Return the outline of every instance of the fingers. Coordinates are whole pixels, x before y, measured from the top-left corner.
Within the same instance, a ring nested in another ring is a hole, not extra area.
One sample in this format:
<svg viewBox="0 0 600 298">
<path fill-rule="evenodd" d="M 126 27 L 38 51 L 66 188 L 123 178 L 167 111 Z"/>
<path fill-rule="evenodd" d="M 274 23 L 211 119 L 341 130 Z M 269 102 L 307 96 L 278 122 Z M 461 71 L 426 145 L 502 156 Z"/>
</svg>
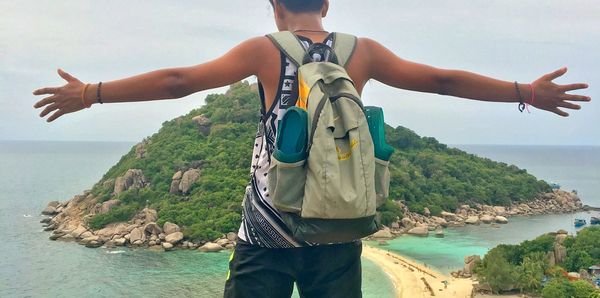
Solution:
<svg viewBox="0 0 600 298">
<path fill-rule="evenodd" d="M 591 101 L 591 98 L 589 96 L 577 95 L 567 94 L 565 94 L 560 97 L 563 100 L 574 101 L 578 101 L 587 102 Z"/>
<path fill-rule="evenodd" d="M 68 82 L 76 81 L 80 81 L 68 73 L 59 68 L 57 71 L 60 76 Z"/>
<path fill-rule="evenodd" d="M 59 109 L 59 107 L 57 103 L 53 103 L 45 108 L 39 115 L 41 117 L 43 117 L 49 113 L 57 109 Z"/>
<path fill-rule="evenodd" d="M 60 87 L 47 87 L 45 88 L 38 89 L 34 91 L 33 90 L 33 95 L 53 94 L 57 93 L 59 91 Z"/>
<path fill-rule="evenodd" d="M 562 92 L 572 91 L 573 90 L 584 89 L 588 88 L 588 84 L 582 83 L 575 83 L 577 84 L 560 85 L 559 88 Z"/>
<path fill-rule="evenodd" d="M 61 116 L 65 114 L 64 110 L 60 110 L 59 108 L 59 110 L 55 112 L 45 121 L 50 122 L 51 122 Z"/>
<path fill-rule="evenodd" d="M 47 97 L 41 100 L 36 103 L 35 103 L 33 107 L 36 108 L 42 107 L 42 106 L 53 103 L 58 97 L 56 95 L 52 95 L 52 96 Z"/>
<path fill-rule="evenodd" d="M 581 109 L 581 106 L 576 104 L 571 103 L 563 101 L 561 101 L 556 104 L 560 107 L 564 107 L 565 108 L 577 110 Z"/>
<path fill-rule="evenodd" d="M 551 81 L 563 75 L 567 72 L 567 68 L 565 67 L 562 68 L 557 70 L 553 72 L 547 74 L 542 77 L 545 79 Z"/>
<path fill-rule="evenodd" d="M 564 117 L 568 117 L 569 115 L 569 114 L 557 108 L 554 108 L 550 110 L 552 112 L 559 115 Z"/>
</svg>

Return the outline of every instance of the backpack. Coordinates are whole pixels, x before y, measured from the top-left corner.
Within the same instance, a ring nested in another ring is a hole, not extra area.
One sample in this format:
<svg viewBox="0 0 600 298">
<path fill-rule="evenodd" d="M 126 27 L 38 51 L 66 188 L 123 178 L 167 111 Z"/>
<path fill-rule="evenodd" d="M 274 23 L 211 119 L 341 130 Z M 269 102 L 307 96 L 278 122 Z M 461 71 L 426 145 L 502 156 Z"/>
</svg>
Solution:
<svg viewBox="0 0 600 298">
<path fill-rule="evenodd" d="M 385 143 L 383 135 L 383 113 L 379 107 L 364 107 L 357 91 L 345 68 L 355 49 L 357 38 L 351 35 L 334 32 L 332 48 L 322 43 L 314 43 L 307 49 L 293 33 L 286 31 L 267 35 L 272 41 L 298 68 L 296 81 L 298 97 L 295 105 L 286 109 L 278 125 L 275 146 L 268 172 L 268 189 L 274 206 L 280 213 L 283 221 L 297 239 L 313 243 L 334 243 L 349 242 L 372 234 L 381 228 L 375 210 L 387 199 L 389 187 L 389 160 L 393 149 Z"/>
</svg>

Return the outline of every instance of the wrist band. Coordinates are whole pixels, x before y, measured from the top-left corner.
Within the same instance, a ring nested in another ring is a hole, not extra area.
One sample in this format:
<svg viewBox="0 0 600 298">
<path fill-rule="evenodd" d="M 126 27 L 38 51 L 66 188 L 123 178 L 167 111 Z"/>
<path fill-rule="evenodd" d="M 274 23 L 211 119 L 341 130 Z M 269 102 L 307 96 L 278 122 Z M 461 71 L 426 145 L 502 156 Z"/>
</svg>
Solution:
<svg viewBox="0 0 600 298">
<path fill-rule="evenodd" d="M 101 88 L 102 82 L 99 82 L 98 85 L 96 94 L 97 96 L 97 102 L 100 102 L 98 103 L 103 104 L 101 97 Z"/>
<path fill-rule="evenodd" d="M 90 83 L 86 84 L 82 92 L 81 97 L 82 102 L 84 106 L 84 107 L 89 108 L 91 107 L 91 102 L 89 105 L 85 103 L 85 94 L 90 84 L 88 84 Z"/>
<path fill-rule="evenodd" d="M 515 87 L 519 101 L 518 109 L 521 113 L 522 112 L 524 111 L 526 107 L 522 96 L 520 90 L 519 86 L 517 81 L 514 82 L 515 86 Z"/>
</svg>

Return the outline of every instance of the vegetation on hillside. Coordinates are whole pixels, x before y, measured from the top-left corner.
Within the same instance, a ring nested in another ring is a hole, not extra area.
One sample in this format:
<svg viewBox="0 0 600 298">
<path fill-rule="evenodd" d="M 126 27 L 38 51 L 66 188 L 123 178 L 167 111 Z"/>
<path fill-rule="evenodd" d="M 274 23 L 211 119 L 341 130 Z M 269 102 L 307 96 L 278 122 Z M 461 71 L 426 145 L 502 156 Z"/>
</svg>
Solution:
<svg viewBox="0 0 600 298">
<path fill-rule="evenodd" d="M 547 234 L 530 241 L 525 241 L 518 245 L 500 245 L 490 250 L 479 265 L 474 270 L 481 281 L 490 285 L 493 291 L 497 293 L 506 290 L 517 289 L 523 292 L 538 294 L 548 298 L 559 297 L 570 297 L 581 298 L 600 297 L 600 291 L 594 288 L 592 284 L 584 280 L 570 281 L 565 277 L 566 272 L 579 272 L 600 263 L 600 227 L 589 227 L 580 231 L 576 237 L 569 236 L 560 244 L 566 248 L 566 257 L 563 262 L 556 264 L 551 264 L 547 252 L 554 252 L 556 240 L 555 235 Z"/>
<path fill-rule="evenodd" d="M 149 137 L 145 157 L 138 160 L 135 155 L 135 146 L 114 165 L 92 189 L 92 193 L 103 201 L 115 198 L 123 203 L 104 215 L 97 215 L 90 220 L 91 228 L 99 228 L 111 222 L 128 219 L 146 205 L 159 211 L 159 225 L 167 221 L 176 223 L 183 227 L 185 236 L 194 240 L 211 240 L 226 232 L 237 231 L 241 218 L 241 204 L 245 187 L 249 181 L 250 165 L 254 139 L 260 114 L 260 104 L 258 96 L 247 83 L 239 83 L 232 86 L 226 94 L 209 95 L 204 106 L 185 115 L 166 122 L 158 132 Z M 540 193 L 551 190 L 547 183 L 539 180 L 522 169 L 475 156 L 447 146 L 430 137 L 420 137 L 412 131 L 403 127 L 394 128 L 386 126 L 386 137 L 389 144 L 396 148 L 390 164 L 391 177 L 390 200 L 380 208 L 382 223 L 387 225 L 402 215 L 402 209 L 391 200 L 401 201 L 413 211 L 422 212 L 426 206 L 435 216 L 444 210 L 453 211 L 461 204 L 484 204 L 503 205 L 530 200 Z M 198 163 L 202 164 L 201 177 L 186 195 L 169 194 L 172 175 L 177 171 Z M 122 175 L 129 169 L 141 169 L 150 185 L 140 190 L 130 189 L 116 196 L 112 195 L 113 185 L 104 182 Z M 210 119 L 212 125 L 209 135 L 200 134 L 192 118 L 201 114 Z"/>
</svg>

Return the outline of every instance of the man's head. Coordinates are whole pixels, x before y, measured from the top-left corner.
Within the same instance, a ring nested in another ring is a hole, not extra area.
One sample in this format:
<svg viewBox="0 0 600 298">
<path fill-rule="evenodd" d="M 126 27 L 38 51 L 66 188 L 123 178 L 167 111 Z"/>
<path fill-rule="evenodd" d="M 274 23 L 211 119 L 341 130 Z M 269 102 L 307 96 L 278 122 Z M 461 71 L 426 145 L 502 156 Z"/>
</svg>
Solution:
<svg viewBox="0 0 600 298">
<path fill-rule="evenodd" d="M 329 0 L 269 0 L 274 9 L 274 13 L 277 26 L 280 30 L 288 30 L 287 25 L 291 19 L 302 18 L 322 18 L 326 16 L 329 8 Z"/>
<path fill-rule="evenodd" d="M 301 13 L 320 12 L 323 7 L 325 0 L 275 0 L 279 4 L 283 5 L 289 12 L 296 13 Z M 272 5 L 275 6 L 274 0 L 270 0 L 269 0 Z"/>
</svg>

